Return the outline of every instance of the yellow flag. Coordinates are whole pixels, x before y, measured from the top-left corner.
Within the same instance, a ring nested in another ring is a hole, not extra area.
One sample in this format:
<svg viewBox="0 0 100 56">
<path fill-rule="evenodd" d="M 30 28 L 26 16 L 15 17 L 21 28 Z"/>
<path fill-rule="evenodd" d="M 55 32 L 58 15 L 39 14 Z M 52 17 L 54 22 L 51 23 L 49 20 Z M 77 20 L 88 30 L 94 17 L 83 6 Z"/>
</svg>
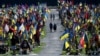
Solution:
<svg viewBox="0 0 100 56">
<path fill-rule="evenodd" d="M 66 40 L 65 45 L 66 50 L 69 46 L 70 46 L 68 42 Z"/>
<path fill-rule="evenodd" d="M 32 39 L 32 33 L 29 34 L 30 39 Z"/>
<path fill-rule="evenodd" d="M 86 44 L 84 44 L 84 48 L 86 48 Z"/>
<path fill-rule="evenodd" d="M 16 23 L 14 19 L 12 19 L 12 24 L 15 24 Z"/>
<path fill-rule="evenodd" d="M 92 22 L 92 20 L 90 19 L 88 19 L 87 22 L 88 23 Z"/>
<path fill-rule="evenodd" d="M 36 28 L 35 30 L 34 26 L 31 25 L 30 30 L 31 28 L 32 34 L 33 35 L 37 34 L 36 33 Z"/>
<path fill-rule="evenodd" d="M 13 33 L 10 33 L 8 34 L 10 39 L 12 39 L 13 35 Z"/>
<path fill-rule="evenodd" d="M 78 26 L 80 25 L 76 26 L 75 31 L 79 31 L 80 30 L 80 26 Z"/>
<path fill-rule="evenodd" d="M 17 26 L 15 26 L 14 29 L 17 30 Z"/>
<path fill-rule="evenodd" d="M 32 32 L 34 36 L 36 33 L 36 29 L 33 29 Z"/>
<path fill-rule="evenodd" d="M 43 19 L 45 23 L 46 19 L 46 18 Z"/>
<path fill-rule="evenodd" d="M 50 10 L 48 8 L 47 12 L 50 13 Z"/>
<path fill-rule="evenodd" d="M 61 40 L 65 40 L 64 39 L 69 37 L 69 33 L 64 34 L 62 37 L 61 35 Z"/>
</svg>

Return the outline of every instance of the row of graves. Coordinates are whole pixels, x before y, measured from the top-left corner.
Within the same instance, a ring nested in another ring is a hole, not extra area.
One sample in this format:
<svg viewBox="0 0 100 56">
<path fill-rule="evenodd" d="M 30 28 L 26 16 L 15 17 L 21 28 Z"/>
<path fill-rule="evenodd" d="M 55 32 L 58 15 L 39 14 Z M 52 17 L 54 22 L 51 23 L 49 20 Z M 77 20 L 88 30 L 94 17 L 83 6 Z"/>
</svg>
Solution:
<svg viewBox="0 0 100 56">
<path fill-rule="evenodd" d="M 21 54 L 23 53 L 26 54 L 32 51 L 34 47 L 37 47 L 41 45 L 40 43 L 41 35 L 45 35 L 43 33 L 43 29 L 45 25 L 46 20 L 48 17 L 49 12 L 47 11 L 49 10 L 46 5 L 47 4 L 42 4 L 41 6 L 41 4 L 37 6 L 33 5 L 27 6 L 29 5 L 17 5 L 13 6 L 5 7 L 0 8 L 0 53 L 3 54 L 9 51 L 13 51 L 14 54 L 16 50 L 17 51 Z"/>
<path fill-rule="evenodd" d="M 70 0 L 70 2 L 59 2 L 58 11 L 59 9 L 59 17 L 61 21 L 61 23 L 64 27 L 65 28 L 64 32 L 60 38 L 60 39 L 64 41 L 63 50 L 64 52 L 65 50 L 66 54 L 73 55 L 77 55 L 81 54 L 88 55 L 99 55 L 100 53 L 100 5 L 86 4 L 87 3 L 83 4 L 82 3 L 78 4 L 75 4 L 77 5 L 73 4 Z"/>
</svg>

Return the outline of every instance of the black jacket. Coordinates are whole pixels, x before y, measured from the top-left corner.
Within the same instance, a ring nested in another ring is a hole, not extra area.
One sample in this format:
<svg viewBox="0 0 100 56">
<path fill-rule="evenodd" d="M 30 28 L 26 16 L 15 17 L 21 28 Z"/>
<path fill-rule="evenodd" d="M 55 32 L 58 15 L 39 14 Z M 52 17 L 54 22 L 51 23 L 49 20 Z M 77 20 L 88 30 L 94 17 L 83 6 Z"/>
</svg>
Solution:
<svg viewBox="0 0 100 56">
<path fill-rule="evenodd" d="M 21 48 L 24 49 L 28 49 L 29 48 L 30 50 L 30 46 L 27 40 L 23 40 L 21 44 Z"/>
</svg>

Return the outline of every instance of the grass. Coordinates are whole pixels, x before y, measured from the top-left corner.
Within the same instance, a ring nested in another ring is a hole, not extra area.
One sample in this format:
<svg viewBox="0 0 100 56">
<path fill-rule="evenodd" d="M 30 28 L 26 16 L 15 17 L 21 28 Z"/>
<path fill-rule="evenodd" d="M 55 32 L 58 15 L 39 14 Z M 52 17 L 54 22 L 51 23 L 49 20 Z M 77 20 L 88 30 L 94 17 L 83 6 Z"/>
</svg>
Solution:
<svg viewBox="0 0 100 56">
<path fill-rule="evenodd" d="M 12 51 L 10 51 L 5 54 L 0 54 L 0 56 L 13 56 L 11 55 Z"/>
<path fill-rule="evenodd" d="M 40 47 L 37 47 L 33 48 L 33 52 L 36 53 L 40 53 L 42 51 L 40 50 L 44 50 L 43 49 L 46 44 L 45 43 L 41 43 Z M 46 27 L 43 27 L 42 30 L 41 34 L 42 32 L 41 37 L 42 40 L 45 36 L 46 38 L 46 33 L 47 35 L 46 31 Z"/>
<path fill-rule="evenodd" d="M 66 55 L 66 51 L 62 51 L 61 55 Z"/>
<path fill-rule="evenodd" d="M 40 47 L 36 47 L 32 49 L 34 50 L 32 52 L 37 54 L 41 52 L 42 49 L 43 51 L 43 49 L 46 44 L 45 43 L 41 43 Z M 0 56 L 12 56 L 12 51 L 11 50 L 9 51 L 5 54 L 0 54 Z"/>
<path fill-rule="evenodd" d="M 65 55 L 60 55 L 63 56 L 67 56 Z"/>
<path fill-rule="evenodd" d="M 42 49 L 42 47 L 38 47 L 34 48 L 33 52 L 36 53 L 40 53 L 40 52 Z"/>
<path fill-rule="evenodd" d="M 36 53 L 40 53 L 43 48 L 46 44 L 45 43 L 41 43 L 40 47 L 37 47 L 33 48 L 33 52 Z"/>
</svg>

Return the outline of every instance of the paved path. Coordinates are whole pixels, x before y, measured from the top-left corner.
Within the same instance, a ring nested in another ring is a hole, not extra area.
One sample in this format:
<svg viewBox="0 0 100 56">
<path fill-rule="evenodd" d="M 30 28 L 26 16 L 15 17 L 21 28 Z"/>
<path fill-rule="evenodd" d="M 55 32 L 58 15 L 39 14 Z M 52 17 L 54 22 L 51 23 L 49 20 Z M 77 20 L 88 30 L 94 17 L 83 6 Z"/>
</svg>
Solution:
<svg viewBox="0 0 100 56">
<path fill-rule="evenodd" d="M 55 20 L 52 22 L 55 22 L 57 25 L 57 31 L 55 32 L 50 33 L 49 27 L 49 23 L 52 21 L 49 19 L 47 20 L 46 25 L 46 29 L 47 33 L 46 37 L 42 40 L 45 44 L 46 42 L 46 45 L 43 50 L 42 50 L 40 54 L 37 55 L 40 56 L 60 56 L 60 55 L 62 51 L 63 42 L 58 38 L 61 36 L 63 29 L 63 28 L 60 24 L 60 20 L 58 18 L 57 11 L 53 9 L 52 11 L 51 9 L 51 13 L 57 14 L 56 15 Z"/>
</svg>

